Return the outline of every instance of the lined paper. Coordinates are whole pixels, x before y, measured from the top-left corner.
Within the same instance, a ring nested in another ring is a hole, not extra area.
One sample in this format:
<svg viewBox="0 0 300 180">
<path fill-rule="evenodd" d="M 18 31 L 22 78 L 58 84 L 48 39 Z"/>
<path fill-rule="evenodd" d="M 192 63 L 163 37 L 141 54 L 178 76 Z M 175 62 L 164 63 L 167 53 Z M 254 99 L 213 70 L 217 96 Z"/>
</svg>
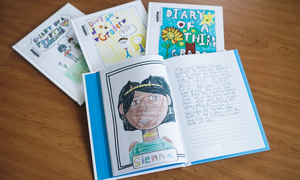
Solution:
<svg viewBox="0 0 300 180">
<path fill-rule="evenodd" d="M 233 79 L 228 70 L 228 67 L 223 63 L 217 63 L 215 64 L 192 66 L 188 66 L 178 67 L 174 69 L 174 72 L 178 85 L 187 125 L 189 129 L 189 134 L 191 142 L 192 148 L 197 148 L 209 145 L 217 144 L 249 138 L 249 134 L 247 130 L 247 126 L 243 117 L 241 114 L 241 108 L 236 93 L 236 88 L 235 90 Z"/>
</svg>

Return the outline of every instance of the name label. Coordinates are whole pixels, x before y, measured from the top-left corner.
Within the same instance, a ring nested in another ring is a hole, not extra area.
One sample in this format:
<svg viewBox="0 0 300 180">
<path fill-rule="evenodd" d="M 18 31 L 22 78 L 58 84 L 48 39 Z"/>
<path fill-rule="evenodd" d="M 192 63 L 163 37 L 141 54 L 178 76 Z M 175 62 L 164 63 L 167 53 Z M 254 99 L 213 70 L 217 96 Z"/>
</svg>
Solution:
<svg viewBox="0 0 300 180">
<path fill-rule="evenodd" d="M 144 167 L 149 166 L 165 163 L 175 161 L 177 161 L 177 154 L 176 149 L 167 149 L 163 150 L 147 153 L 135 156 L 132 157 L 133 166 L 135 169 Z"/>
</svg>

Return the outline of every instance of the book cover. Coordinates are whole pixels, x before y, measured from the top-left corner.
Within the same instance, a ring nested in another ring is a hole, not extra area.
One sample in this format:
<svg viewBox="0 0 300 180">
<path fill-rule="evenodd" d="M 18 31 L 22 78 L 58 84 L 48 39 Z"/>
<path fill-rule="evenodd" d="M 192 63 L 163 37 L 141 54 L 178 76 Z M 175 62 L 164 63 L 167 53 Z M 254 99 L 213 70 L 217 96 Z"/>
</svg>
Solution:
<svg viewBox="0 0 300 180">
<path fill-rule="evenodd" d="M 85 15 L 70 4 L 68 3 L 25 37 L 12 47 L 35 67 L 80 105 L 84 103 L 83 83 L 82 78 L 82 73 L 86 73 L 89 72 L 85 59 L 71 23 L 71 19 L 73 19 Z"/>
<path fill-rule="evenodd" d="M 148 9 L 148 17 L 147 46 L 146 55 L 156 54 L 160 55 L 166 59 L 172 57 L 190 54 L 198 54 L 215 52 L 224 50 L 223 17 L 222 7 L 214 6 L 191 5 L 183 4 L 159 3 L 154 3 L 150 2 Z"/>
<path fill-rule="evenodd" d="M 72 20 L 80 44 L 83 44 L 83 52 L 86 58 L 90 71 L 100 70 L 107 67 L 133 57 L 144 55 L 145 51 L 146 25 L 147 14 L 141 1 L 134 1 L 132 2 L 101 11 L 79 18 Z"/>
</svg>

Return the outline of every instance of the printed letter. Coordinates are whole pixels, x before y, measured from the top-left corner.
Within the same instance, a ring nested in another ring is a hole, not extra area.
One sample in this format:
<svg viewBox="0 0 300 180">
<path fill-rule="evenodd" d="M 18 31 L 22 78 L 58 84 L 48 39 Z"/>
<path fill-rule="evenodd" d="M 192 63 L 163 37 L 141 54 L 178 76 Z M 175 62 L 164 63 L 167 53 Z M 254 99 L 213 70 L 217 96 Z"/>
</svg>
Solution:
<svg viewBox="0 0 300 180">
<path fill-rule="evenodd" d="M 206 32 L 209 32 L 208 27 L 208 25 L 207 24 L 203 24 L 203 26 L 201 28 L 201 32 L 205 31 L 204 30 L 205 28 Z"/>
<path fill-rule="evenodd" d="M 150 162 L 150 159 L 148 155 L 145 159 L 145 162 L 148 163 Z"/>
<path fill-rule="evenodd" d="M 172 15 L 172 11 L 168 9 L 166 13 L 167 18 L 168 17 L 171 17 Z"/>
<path fill-rule="evenodd" d="M 165 159 L 164 154 L 162 153 L 160 154 L 159 155 L 159 159 L 163 159 L 161 158 Z"/>
<path fill-rule="evenodd" d="M 137 165 L 134 167 L 137 167 L 141 165 L 142 164 L 138 161 L 136 161 L 140 159 L 137 155 L 134 159 L 134 163 Z"/>
<path fill-rule="evenodd" d="M 188 30 L 192 27 L 194 27 L 193 23 L 194 25 L 194 22 L 188 22 L 187 26 L 187 30 Z"/>
<path fill-rule="evenodd" d="M 107 40 L 107 36 L 105 34 L 103 40 L 100 35 L 102 34 L 100 32 L 98 36 L 100 40 L 105 41 Z"/>
<path fill-rule="evenodd" d="M 199 33 L 197 38 L 194 33 L 192 36 L 192 41 L 194 44 L 195 40 L 196 39 L 197 39 L 197 43 L 199 43 L 200 37 Z"/>
<path fill-rule="evenodd" d="M 113 35 L 115 32 L 111 29 L 108 31 Z"/>
<path fill-rule="evenodd" d="M 201 43 L 198 45 L 205 45 L 204 40 L 204 35 L 206 34 L 197 34 L 201 36 Z"/>
<path fill-rule="evenodd" d="M 190 18 L 191 20 L 193 16 L 194 20 L 197 20 L 195 15 L 196 15 L 195 11 L 190 11 Z"/>
<path fill-rule="evenodd" d="M 93 22 L 91 20 L 88 24 L 91 26 L 89 27 L 93 27 Z"/>
<path fill-rule="evenodd" d="M 176 51 L 176 49 L 173 49 L 172 52 L 172 56 L 179 56 L 175 53 Z"/>
<path fill-rule="evenodd" d="M 187 20 L 188 18 L 186 11 L 183 11 L 183 12 L 180 19 L 183 19 L 184 16 Z"/>
<path fill-rule="evenodd" d="M 180 49 L 180 56 L 185 55 L 186 50 L 184 49 Z"/>
<path fill-rule="evenodd" d="M 39 42 L 37 43 L 36 44 L 40 49 L 40 42 Z"/>
<path fill-rule="evenodd" d="M 109 34 L 109 30 L 107 33 L 106 31 L 106 35 L 109 37 L 107 38 L 110 38 Z"/>
<path fill-rule="evenodd" d="M 186 38 L 185 37 L 186 41 L 188 41 L 189 35 L 191 35 L 191 33 L 184 33 L 184 34 Z"/>
<path fill-rule="evenodd" d="M 207 47 L 210 43 L 211 46 L 210 38 L 209 34 L 208 36 L 207 34 Z"/>
<path fill-rule="evenodd" d="M 174 157 L 170 154 L 169 154 L 166 156 L 172 158 Z M 198 50 L 198 52 L 199 52 L 199 51 Z"/>
<path fill-rule="evenodd" d="M 171 18 L 175 19 L 179 18 L 177 16 L 177 11 L 180 10 L 181 12 L 181 9 L 173 9 L 175 12 L 173 17 Z"/>
<path fill-rule="evenodd" d="M 214 48 L 216 45 L 216 39 L 213 35 L 212 37 L 213 45 Z"/>
<path fill-rule="evenodd" d="M 199 11 L 196 12 L 200 15 L 200 20 L 203 20 L 203 15 L 205 11 L 205 9 L 202 13 Z"/>
<path fill-rule="evenodd" d="M 158 160 L 158 157 L 156 155 L 152 155 L 151 158 L 152 158 L 152 162 L 156 161 L 155 160 L 155 159 Z"/>
</svg>

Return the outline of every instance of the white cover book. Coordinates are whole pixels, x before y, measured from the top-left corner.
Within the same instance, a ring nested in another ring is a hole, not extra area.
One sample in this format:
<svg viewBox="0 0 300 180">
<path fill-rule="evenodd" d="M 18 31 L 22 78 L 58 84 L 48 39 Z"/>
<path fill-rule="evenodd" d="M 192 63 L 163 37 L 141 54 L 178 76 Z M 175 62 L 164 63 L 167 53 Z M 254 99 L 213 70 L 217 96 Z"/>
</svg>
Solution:
<svg viewBox="0 0 300 180">
<path fill-rule="evenodd" d="M 147 14 L 142 2 L 138 0 L 104 10 L 82 17 L 72 20 L 73 25 L 79 42 L 82 46 L 83 53 L 86 59 L 90 71 L 100 70 L 112 65 L 133 57 L 144 55 L 145 49 Z"/>
<path fill-rule="evenodd" d="M 73 6 L 68 3 L 26 36 L 12 47 L 36 68 L 55 84 L 81 106 L 84 102 L 84 94 L 82 77 L 82 73 L 87 73 L 89 70 L 86 63 L 71 23 L 70 20 L 85 15 Z"/>
</svg>

